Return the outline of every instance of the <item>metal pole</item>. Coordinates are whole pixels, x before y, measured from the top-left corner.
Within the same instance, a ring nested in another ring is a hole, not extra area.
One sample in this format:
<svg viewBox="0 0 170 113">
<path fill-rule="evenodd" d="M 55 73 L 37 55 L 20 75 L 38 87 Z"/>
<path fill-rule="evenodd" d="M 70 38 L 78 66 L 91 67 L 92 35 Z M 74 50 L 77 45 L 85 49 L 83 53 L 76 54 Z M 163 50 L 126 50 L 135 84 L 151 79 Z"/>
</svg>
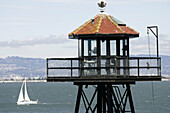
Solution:
<svg viewBox="0 0 170 113">
<path fill-rule="evenodd" d="M 157 47 L 157 57 L 159 57 L 159 48 L 158 35 L 158 26 L 148 26 L 147 28 L 153 33 L 157 40 L 156 39 Z M 156 28 L 156 34 L 152 29 L 152 28 Z"/>
<path fill-rule="evenodd" d="M 80 102 L 82 93 L 82 86 L 84 85 L 79 85 L 77 97 L 77 100 L 75 109 L 75 113 L 78 113 L 79 111 Z"/>
<path fill-rule="evenodd" d="M 46 61 L 47 73 L 47 79 L 48 77 L 48 57 Z"/>
<path fill-rule="evenodd" d="M 158 27 L 156 25 L 156 29 L 157 39 L 157 67 L 159 64 L 159 59 L 158 61 L 159 53 L 159 47 L 158 43 L 159 45 L 158 40 Z M 159 71 L 159 67 L 157 70 L 157 71 L 158 76 L 160 72 Z"/>
<path fill-rule="evenodd" d="M 159 57 L 159 49 L 158 36 L 158 27 L 156 25 L 156 29 L 157 39 L 157 57 Z"/>
</svg>

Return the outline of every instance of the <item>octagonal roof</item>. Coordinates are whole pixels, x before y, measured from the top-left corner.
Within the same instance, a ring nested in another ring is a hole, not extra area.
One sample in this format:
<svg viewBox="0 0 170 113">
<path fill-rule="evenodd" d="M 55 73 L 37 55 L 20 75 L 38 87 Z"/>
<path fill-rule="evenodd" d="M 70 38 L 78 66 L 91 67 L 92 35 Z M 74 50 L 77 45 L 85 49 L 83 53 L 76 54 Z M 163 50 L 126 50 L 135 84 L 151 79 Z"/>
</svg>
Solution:
<svg viewBox="0 0 170 113">
<path fill-rule="evenodd" d="M 133 29 L 128 26 L 126 26 L 126 24 L 117 19 L 112 16 L 105 14 L 98 14 L 93 18 L 91 19 L 69 34 L 69 38 L 72 39 L 85 38 L 89 38 L 106 37 L 114 38 L 121 37 L 121 38 L 128 37 L 130 38 L 135 37 L 139 37 L 139 33 Z"/>
</svg>

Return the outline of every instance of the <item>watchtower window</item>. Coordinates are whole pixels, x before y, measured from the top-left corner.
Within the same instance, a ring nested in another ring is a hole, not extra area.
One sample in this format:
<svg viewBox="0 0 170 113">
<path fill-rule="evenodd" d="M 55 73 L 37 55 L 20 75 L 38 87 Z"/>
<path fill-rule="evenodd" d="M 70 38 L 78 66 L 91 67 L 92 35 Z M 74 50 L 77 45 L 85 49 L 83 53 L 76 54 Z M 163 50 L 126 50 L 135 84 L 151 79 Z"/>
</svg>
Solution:
<svg viewBox="0 0 170 113">
<path fill-rule="evenodd" d="M 82 46 L 81 41 L 79 38 L 78 43 L 78 57 L 81 57 L 82 53 L 81 52 L 81 44 Z"/>
<path fill-rule="evenodd" d="M 96 56 L 97 55 L 97 51 L 96 40 L 95 40 L 87 39 L 89 40 L 84 40 L 84 56 Z"/>
<path fill-rule="evenodd" d="M 123 40 L 120 40 L 120 56 L 123 56 Z"/>
<path fill-rule="evenodd" d="M 102 56 L 106 56 L 106 40 L 102 40 L 100 41 L 101 45 L 101 54 Z"/>
<path fill-rule="evenodd" d="M 116 55 L 116 40 L 111 40 L 110 43 L 110 51 L 111 55 Z"/>
<path fill-rule="evenodd" d="M 129 54 L 128 55 L 129 49 L 128 39 L 123 39 L 123 56 L 128 56 Z"/>
</svg>

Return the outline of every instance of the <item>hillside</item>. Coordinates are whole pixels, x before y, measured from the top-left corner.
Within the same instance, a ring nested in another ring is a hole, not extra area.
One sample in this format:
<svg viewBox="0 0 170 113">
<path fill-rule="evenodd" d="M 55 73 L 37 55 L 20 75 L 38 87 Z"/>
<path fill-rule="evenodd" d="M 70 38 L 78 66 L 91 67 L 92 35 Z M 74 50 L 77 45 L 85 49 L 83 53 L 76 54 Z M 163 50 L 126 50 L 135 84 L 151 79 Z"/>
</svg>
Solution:
<svg viewBox="0 0 170 113">
<path fill-rule="evenodd" d="M 23 77 L 45 77 L 46 70 L 45 68 L 46 66 L 45 59 L 37 58 L 26 58 L 14 56 L 10 57 L 3 58 L 5 59 L 0 58 L 0 76 L 1 78 L 5 78 L 20 77 L 20 76 Z"/>
</svg>

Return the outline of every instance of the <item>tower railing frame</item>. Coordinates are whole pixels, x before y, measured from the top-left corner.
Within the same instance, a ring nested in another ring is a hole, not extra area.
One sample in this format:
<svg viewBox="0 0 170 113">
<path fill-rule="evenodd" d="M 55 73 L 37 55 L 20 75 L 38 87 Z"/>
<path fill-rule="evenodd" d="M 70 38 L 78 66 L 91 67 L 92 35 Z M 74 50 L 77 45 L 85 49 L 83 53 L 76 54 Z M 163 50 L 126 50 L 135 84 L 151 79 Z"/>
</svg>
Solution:
<svg viewBox="0 0 170 113">
<path fill-rule="evenodd" d="M 47 58 L 47 78 L 50 77 L 68 77 L 72 78 L 76 77 L 81 78 L 81 77 L 98 76 L 104 75 L 106 76 L 139 76 L 137 77 L 144 76 L 161 76 L 161 58 L 159 57 L 126 57 L 106 56 L 102 56 L 99 58 L 101 63 L 100 67 L 97 66 L 97 57 L 95 56 L 86 56 L 82 58 Z M 70 71 L 68 75 L 68 73 L 64 75 L 60 74 L 60 76 L 56 76 L 56 74 L 50 74 L 51 69 L 52 70 L 58 71 L 65 70 Z M 155 70 L 153 69 L 158 70 L 156 74 L 155 71 L 154 71 L 154 75 L 151 71 L 149 74 L 142 74 L 141 71 L 143 70 L 147 71 L 150 70 Z M 62 61 L 68 64 L 67 66 L 64 66 L 60 63 L 51 65 L 49 64 L 54 62 L 55 61 Z M 101 73 L 100 75 L 96 72 L 99 70 L 106 70 L 104 74 Z M 107 70 L 114 70 L 115 73 L 110 74 Z M 122 72 L 122 75 L 119 71 L 121 70 L 127 70 L 127 72 Z M 93 74 L 95 73 L 91 74 L 87 72 L 92 72 L 92 71 L 97 73 Z M 102 60 L 104 60 L 105 64 L 102 64 Z M 76 69 L 77 73 L 75 75 L 74 73 Z M 137 70 L 135 72 L 131 71 L 133 70 Z M 113 64 L 112 66 L 110 62 L 114 63 Z M 108 61 L 109 63 L 106 62 Z M 130 63 L 133 62 L 135 63 Z M 89 66 L 92 65 L 94 66 Z M 157 62 L 158 60 L 158 64 Z M 126 61 L 126 65 L 125 63 Z"/>
</svg>

